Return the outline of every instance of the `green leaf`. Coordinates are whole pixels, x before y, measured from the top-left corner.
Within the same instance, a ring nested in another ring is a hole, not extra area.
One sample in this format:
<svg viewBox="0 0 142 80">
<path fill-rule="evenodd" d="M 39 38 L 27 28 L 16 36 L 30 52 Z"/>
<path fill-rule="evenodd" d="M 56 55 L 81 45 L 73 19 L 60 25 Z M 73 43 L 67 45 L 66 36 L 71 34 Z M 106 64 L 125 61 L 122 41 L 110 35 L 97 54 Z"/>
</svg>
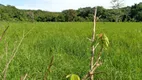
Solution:
<svg viewBox="0 0 142 80">
<path fill-rule="evenodd" d="M 70 79 L 68 80 L 80 80 L 80 77 L 78 75 L 74 74 L 70 74 L 65 77 Z"/>
<path fill-rule="evenodd" d="M 71 77 L 71 75 L 73 74 L 70 74 L 65 77 L 67 78 Z"/>
<path fill-rule="evenodd" d="M 104 48 L 107 49 L 109 45 L 109 41 L 108 37 L 104 34 L 102 38 Z"/>
</svg>

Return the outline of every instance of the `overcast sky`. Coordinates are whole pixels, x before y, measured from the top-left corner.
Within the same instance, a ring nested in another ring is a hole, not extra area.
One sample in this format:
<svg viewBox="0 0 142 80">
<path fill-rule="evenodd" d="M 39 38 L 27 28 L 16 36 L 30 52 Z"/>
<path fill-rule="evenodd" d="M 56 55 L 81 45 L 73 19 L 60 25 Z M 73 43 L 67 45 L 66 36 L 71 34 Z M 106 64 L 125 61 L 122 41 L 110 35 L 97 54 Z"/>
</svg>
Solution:
<svg viewBox="0 0 142 80">
<path fill-rule="evenodd" d="M 102 6 L 106 8 L 110 8 L 111 6 L 110 1 L 112 0 L 0 0 L 0 4 L 8 5 L 12 5 L 15 6 L 20 9 L 39 9 L 48 11 L 52 11 L 59 12 L 66 9 L 77 9 L 83 7 L 91 7 L 98 6 Z M 125 6 L 129 6 L 134 4 L 137 3 L 142 2 L 142 0 L 124 0 L 124 2 Z"/>
</svg>

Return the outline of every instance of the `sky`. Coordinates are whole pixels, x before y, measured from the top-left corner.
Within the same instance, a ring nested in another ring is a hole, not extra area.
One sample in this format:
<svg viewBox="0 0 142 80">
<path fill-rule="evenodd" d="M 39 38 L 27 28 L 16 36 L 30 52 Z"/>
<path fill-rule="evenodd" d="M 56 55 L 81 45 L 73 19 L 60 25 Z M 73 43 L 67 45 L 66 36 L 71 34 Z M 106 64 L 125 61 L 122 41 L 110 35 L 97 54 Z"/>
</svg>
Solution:
<svg viewBox="0 0 142 80">
<path fill-rule="evenodd" d="M 19 9 L 32 9 L 36 10 L 39 9 L 48 11 L 57 12 L 61 12 L 62 10 L 71 9 L 76 9 L 84 7 L 90 7 L 99 6 L 103 6 L 105 8 L 111 8 L 111 0 L 0 0 L 0 4 L 8 5 L 12 5 Z M 142 2 L 142 0 L 124 0 L 124 6 L 130 6 L 136 3 Z"/>
</svg>

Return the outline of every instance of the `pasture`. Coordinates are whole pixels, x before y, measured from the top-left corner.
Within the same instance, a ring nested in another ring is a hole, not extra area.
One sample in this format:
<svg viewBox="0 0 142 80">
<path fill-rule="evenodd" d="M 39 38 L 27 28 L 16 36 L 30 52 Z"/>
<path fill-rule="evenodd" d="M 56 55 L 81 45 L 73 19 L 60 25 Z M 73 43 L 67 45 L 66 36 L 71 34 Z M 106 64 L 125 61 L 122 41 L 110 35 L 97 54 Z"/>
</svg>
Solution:
<svg viewBox="0 0 142 80">
<path fill-rule="evenodd" d="M 70 74 L 72 73 L 77 74 L 81 77 L 83 77 L 89 69 L 90 53 L 90 47 L 91 43 L 89 42 L 88 38 L 91 38 L 92 34 L 92 31 L 93 23 L 89 22 L 79 22 L 53 23 L 55 22 L 47 23 L 39 23 L 17 22 L 9 22 L 9 24 L 6 22 L 0 22 L 0 35 L 5 28 L 5 27 L 9 25 L 10 26 L 2 41 L 0 41 L 0 72 L 2 73 L 3 69 L 4 69 L 6 64 L 12 56 L 12 52 L 15 46 L 17 46 L 20 41 L 22 37 L 23 33 L 27 33 L 30 29 L 31 30 L 28 35 L 24 38 L 15 56 L 9 66 L 7 71 L 7 75 L 6 79 L 9 80 L 19 80 L 23 75 L 28 74 L 27 80 L 43 80 L 48 67 L 52 56 L 54 56 L 53 66 L 51 68 L 51 73 L 47 75 L 48 80 L 66 80 L 66 75 Z M 142 78 L 142 23 L 113 23 L 107 22 L 109 23 L 97 23 L 97 28 L 96 32 L 99 33 L 105 33 L 108 37 L 110 41 L 110 45 L 108 49 L 103 52 L 103 55 L 101 59 L 103 63 L 97 70 L 96 74 L 95 75 L 95 79 L 98 80 L 141 80 Z M 98 72 L 103 72 L 101 73 L 97 73 Z"/>
</svg>

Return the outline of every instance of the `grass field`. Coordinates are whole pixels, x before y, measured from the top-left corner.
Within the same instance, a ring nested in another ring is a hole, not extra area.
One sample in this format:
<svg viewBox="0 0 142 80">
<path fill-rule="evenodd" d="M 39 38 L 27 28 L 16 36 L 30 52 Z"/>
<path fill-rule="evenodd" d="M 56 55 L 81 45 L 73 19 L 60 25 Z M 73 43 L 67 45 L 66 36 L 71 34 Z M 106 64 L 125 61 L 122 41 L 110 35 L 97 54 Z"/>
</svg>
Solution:
<svg viewBox="0 0 142 80">
<path fill-rule="evenodd" d="M 10 26 L 5 36 L 1 42 L 0 43 L 0 72 L 1 74 L 6 64 L 9 60 L 12 55 L 12 52 L 15 45 L 18 45 L 18 43 L 21 39 L 24 31 L 24 33 L 25 33 L 29 31 L 29 30 L 33 28 L 33 29 L 24 39 L 18 51 L 9 66 L 6 79 L 9 80 L 20 80 L 20 77 L 25 75 L 27 73 L 28 75 L 27 80 L 43 80 L 44 76 L 47 71 L 47 68 L 50 62 L 52 56 L 54 56 L 54 62 L 47 80 L 66 80 L 65 76 L 72 73 L 77 74 L 81 77 L 83 77 L 89 69 L 90 48 L 90 44 L 91 44 L 87 38 L 91 38 L 92 33 L 92 29 L 93 23 L 88 23 L 86 22 L 82 23 L 76 22 L 78 23 L 69 22 L 71 23 L 33 23 L 19 22 L 15 23 L 10 22 L 9 24 Z M 96 74 L 94 79 L 99 80 L 141 80 L 142 78 L 142 23 L 97 23 L 97 33 L 106 33 L 110 41 L 110 45 L 108 50 L 103 52 L 102 59 L 103 64 L 97 70 L 97 72 L 104 72 L 106 73 Z M 5 22 L 0 22 L 0 35 L 2 32 L 8 24 Z M 5 49 L 5 48 L 8 48 L 7 53 Z"/>
</svg>

